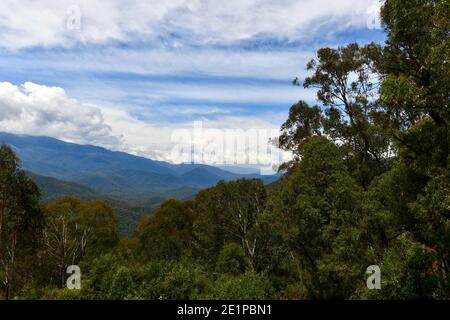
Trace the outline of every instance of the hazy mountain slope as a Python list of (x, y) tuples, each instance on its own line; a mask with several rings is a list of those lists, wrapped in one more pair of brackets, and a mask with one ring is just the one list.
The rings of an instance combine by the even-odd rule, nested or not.
[(176, 176), (170, 175), (165, 175), (134, 170), (120, 170), (116, 172), (100, 171), (86, 174), (73, 178), (75, 182), (89, 186), (100, 193), (117, 195), (124, 194), (153, 194), (177, 188), (184, 185), (184, 181)]
[(198, 189), (212, 186), (221, 180), (235, 180), (241, 178), (262, 178), (271, 182), (275, 177), (262, 177), (255, 174), (249, 175), (237, 174), (211, 166), (199, 164), (183, 164), (177, 165), (136, 156), (120, 152), (111, 151), (100, 147), (67, 143), (53, 138), (11, 134), (7, 133), (0, 133), (0, 143), (10, 144), (23, 162), (24, 169), (43, 176), (51, 177), (85, 186), (99, 193), (117, 196), (123, 194), (134, 194), (145, 197), (181, 188), (191, 188)]
[[(138, 223), (145, 215), (149, 214), (166, 199), (171, 198), (170, 191), (166, 194), (162, 194), (158, 196), (140, 196), (140, 201), (134, 201), (132, 198), (108, 196), (97, 192), (89, 188), (79, 184), (71, 182), (59, 180), (55, 178), (43, 176), (27, 171), (27, 175), (37, 184), (41, 191), (42, 195), (42, 202), (45, 203), (66, 196), (75, 196), (85, 201), (94, 200), (102, 200), (109, 204), (113, 209), (114, 213), (118, 216), (119, 220), (118, 228), (121, 236), (130, 236)], [(180, 191), (175, 189), (174, 194), (177, 195)]]
[(68, 178), (72, 179), (77, 176), (89, 172), (106, 171), (113, 172), (117, 170), (138, 170), (162, 174), (167, 173), (175, 174), (169, 167), (160, 165), (158, 162), (145, 158), (127, 154), (122, 152), (111, 151), (104, 148), (87, 145), (80, 145), (61, 141), (53, 138), (24, 135), (17, 135), (5, 133), (0, 133), (0, 143), (5, 143), (11, 145), (22, 160), (25, 168), (37, 173), (58, 178)]
[(99, 194), (95, 191), (85, 186), (72, 182), (64, 181), (56, 179), (57, 178), (43, 176), (27, 171), (26, 174), (37, 184), (40, 189), (42, 197), (44, 201), (61, 197), (66, 196), (98, 196)]
[(214, 185), (221, 180), (231, 180), (240, 178), (241, 176), (215, 168), (209, 167), (203, 166), (205, 167), (198, 167), (182, 175), (182, 177), (187, 183), (187, 184), (196, 186), (201, 187), (206, 187)]

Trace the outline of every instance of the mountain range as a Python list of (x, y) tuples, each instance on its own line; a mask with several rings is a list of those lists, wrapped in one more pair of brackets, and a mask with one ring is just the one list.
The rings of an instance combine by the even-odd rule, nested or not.
[(0, 132), (0, 144), (10, 145), (22, 161), (23, 167), (31, 178), (38, 184), (43, 194), (44, 202), (60, 197), (70, 195), (88, 199), (101, 198), (106, 200), (118, 209), (120, 217), (129, 220), (125, 225), (132, 225), (142, 217), (142, 212), (151, 211), (163, 201), (169, 198), (177, 198), (181, 200), (192, 198), (201, 189), (213, 186), (221, 180), (228, 181), (244, 178), (261, 178), (267, 185), (279, 179), (279, 175), (269, 176), (262, 176), (254, 173), (248, 174), (240, 174), (235, 172), (250, 172), (245, 168), (241, 169), (234, 167), (232, 173), (224, 167), (220, 168), (201, 164), (173, 164), (166, 162), (153, 160), (96, 146), (75, 144), (48, 137), (10, 134)]

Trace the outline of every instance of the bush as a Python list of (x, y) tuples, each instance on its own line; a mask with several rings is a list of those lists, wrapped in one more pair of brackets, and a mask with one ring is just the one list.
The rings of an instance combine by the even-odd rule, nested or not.
[(234, 243), (230, 243), (225, 245), (219, 254), (216, 265), (216, 272), (224, 274), (238, 275), (244, 273), (246, 269), (247, 264), (245, 254), (242, 248), (238, 244)]
[(261, 274), (252, 272), (248, 272), (239, 276), (222, 276), (216, 281), (212, 295), (207, 298), (222, 300), (258, 300), (271, 299), (273, 294), (273, 287), (269, 279), (266, 274)]

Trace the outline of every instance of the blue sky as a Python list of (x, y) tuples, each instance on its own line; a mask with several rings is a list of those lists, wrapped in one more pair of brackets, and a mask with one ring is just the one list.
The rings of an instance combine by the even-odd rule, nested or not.
[(100, 145), (110, 148), (170, 161), (171, 134), (174, 130), (192, 127), (193, 121), (203, 121), (205, 126), (219, 129), (278, 128), (285, 119), (290, 106), (300, 99), (315, 103), (314, 91), (291, 86), (290, 81), (297, 76), (302, 79), (306, 76), (305, 63), (313, 58), (316, 50), (325, 46), (335, 47), (352, 42), (384, 41), (384, 33), (372, 23), (379, 5), (377, 0), (362, 0), (357, 2), (348, 0), (284, 0), (280, 1), (246, 0), (221, 2), (213, 0), (139, 1), (55, 1), (4, 1), (0, 5), (0, 63), (0, 130), (19, 133), (48, 135), (68, 141)]

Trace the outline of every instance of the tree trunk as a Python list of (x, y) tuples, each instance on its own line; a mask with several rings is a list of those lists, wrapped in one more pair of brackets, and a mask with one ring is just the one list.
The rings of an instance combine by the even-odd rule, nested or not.
[(5, 299), (10, 301), (12, 292), (14, 278), (15, 256), (16, 245), (17, 241), (17, 231), (14, 231), (11, 243), (10, 257), (10, 261), (7, 263), (7, 267), (5, 279), (6, 285)]
[(3, 225), (4, 215), (6, 203), (5, 204), (5, 199), (2, 199), (2, 202), (0, 210), (0, 260), (2, 257), (2, 243)]
[(5, 294), (4, 296), (5, 300), (9, 300), (9, 283), (8, 281), (9, 277), (8, 273), (8, 269), (6, 269), (5, 272), (5, 281), (4, 279), (5, 287)]

